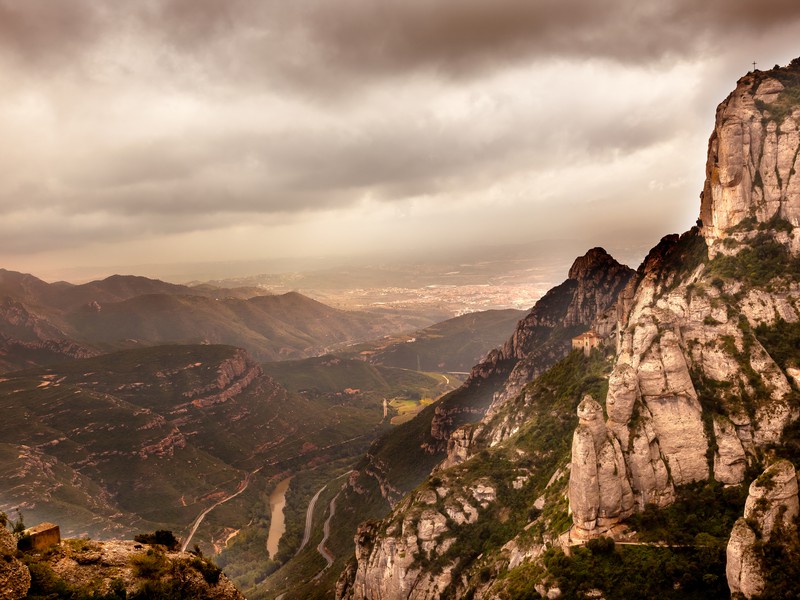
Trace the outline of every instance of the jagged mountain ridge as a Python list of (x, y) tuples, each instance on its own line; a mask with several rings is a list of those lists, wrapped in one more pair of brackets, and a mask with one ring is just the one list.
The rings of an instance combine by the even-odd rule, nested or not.
[[(633, 270), (618, 263), (602, 249), (596, 247), (575, 261), (565, 281), (548, 292), (518, 324), (514, 333), (502, 348), (491, 351), (486, 360), (475, 366), (467, 380), (461, 387), (422, 412), (413, 422), (397, 428), (375, 443), (370, 452), (368, 464), (364, 469), (377, 478), (388, 501), (393, 502), (423, 479), (438, 462), (445, 458), (451, 433), (462, 424), (479, 421), (487, 410), (497, 410), (524, 378), (525, 373), (541, 373), (567, 354), (571, 348), (571, 338), (603, 320), (597, 318), (613, 308), (618, 293), (633, 275)], [(417, 472), (408, 475), (406, 466), (397, 463), (414, 463)], [(402, 457), (395, 452), (401, 446), (406, 449)]]
[[(481, 424), (457, 429), (451, 439), (451, 454), (461, 455), (398, 505), (383, 522), (367, 524), (358, 533), (356, 558), (339, 580), (337, 598), (421, 598), (559, 595), (557, 569), (548, 574), (544, 544), (568, 544), (570, 537), (558, 538), (570, 522), (579, 538), (614, 532), (614, 526), (653, 502), (664, 507), (675, 501), (677, 488), (713, 477), (730, 485), (741, 484), (767, 451), (783, 453), (782, 436), (798, 415), (798, 357), (800, 300), (798, 249), (800, 196), (792, 185), (797, 185), (800, 59), (787, 68), (745, 76), (717, 112), (717, 126), (709, 144), (708, 178), (702, 200), (700, 226), (681, 236), (668, 236), (652, 251), (622, 293), (616, 311), (617, 346), (613, 372), (608, 373), (608, 389), (583, 400), (577, 389), (569, 392), (574, 431), (571, 454), (564, 438), (552, 440), (562, 448), (559, 465), (545, 487), (540, 472), (525, 463), (530, 431), (545, 414), (554, 415), (556, 405), (543, 406), (535, 389), (527, 387), (489, 412)], [(509, 530), (497, 524), (525, 509), (524, 499), (537, 498), (525, 529)], [(463, 553), (466, 537), (485, 530), (489, 539), (479, 543), (480, 553)], [(718, 593), (719, 574), (695, 584)], [(464, 488), (460, 481), (483, 474), (482, 485)], [(512, 468), (500, 469), (510, 481), (495, 477), (491, 471), (510, 459)], [(568, 488), (572, 517), (568, 519), (563, 500)], [(601, 584), (599, 593), (614, 598), (614, 590)], [(679, 581), (665, 584), (682, 594)], [(570, 482), (566, 484), (568, 462), (572, 463)]]
[[(502, 348), (492, 351), (485, 361), (475, 366), (463, 387), (443, 398), (412, 421), (391, 432), (373, 445), (366, 461), (345, 491), (348, 506), (357, 506), (377, 490), (388, 500), (396, 503), (403, 493), (419, 483), (443, 459), (447, 460), (444, 466), (460, 462), (481, 448), (481, 425), (471, 425), (495, 416), (504, 422), (496, 428), (502, 439), (514, 433), (508, 408), (515, 396), (514, 390), (526, 384), (526, 374), (543, 372), (570, 353), (572, 337), (595, 326), (609, 336), (607, 322), (617, 296), (633, 275), (633, 270), (618, 263), (602, 249), (596, 248), (574, 261), (567, 280), (547, 293), (518, 325), (514, 333)], [(356, 550), (359, 560), (380, 564), (382, 559), (370, 556), (366, 546), (379, 552), (388, 546), (373, 540), (381, 526), (359, 533)], [(442, 532), (441, 523), (433, 526), (427, 517), (420, 521), (420, 527), (426, 527), (427, 549), (436, 545), (431, 538)], [(400, 593), (394, 572), (394, 582), (385, 582), (385, 596), (374, 590), (378, 597), (391, 597)], [(468, 514), (471, 524), (480, 505), (454, 509), (455, 514)], [(345, 579), (338, 587), (351, 593), (354, 588), (365, 584)], [(393, 515), (402, 514), (408, 503), (404, 501), (394, 509)], [(357, 577), (357, 569), (348, 570), (349, 577)], [(384, 542), (390, 546), (395, 538), (389, 536)], [(413, 557), (406, 561), (406, 567), (414, 563)], [(413, 465), (415, 471), (410, 475), (408, 465)]]

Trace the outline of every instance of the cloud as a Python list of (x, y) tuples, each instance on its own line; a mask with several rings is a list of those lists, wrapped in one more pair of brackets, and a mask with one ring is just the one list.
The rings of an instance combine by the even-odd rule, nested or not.
[[(0, 5), (0, 45), (20, 60), (66, 68), (84, 68), (104, 59), (101, 55), (134, 39), (136, 47), (157, 57), (160, 68), (178, 79), (195, 77), (203, 82), (228, 80), (240, 85), (279, 86), (285, 91), (315, 94), (345, 92), (376, 79), (405, 76), (422, 71), (444, 77), (472, 78), (511, 64), (543, 63), (564, 58), (572, 60), (603, 59), (633, 66), (720, 51), (748, 36), (756, 36), (800, 20), (800, 4), (791, 0), (705, 0), (673, 0), (664, 2), (571, 0), (391, 0), (297, 0), (291, 3), (280, 0), (155, 0), (143, 3), (120, 3), (113, 0), (75, 0), (63, 2), (1, 0)], [(124, 67), (135, 69), (141, 66), (132, 55), (116, 57)]]
[[(800, 5), (786, 0), (673, 0), (669, 2), (570, 0), (294, 0), (156, 0), (121, 3), (116, 0), (24, 1), (0, 0), (0, 83), (6, 91), (0, 118), (0, 134), (11, 151), (0, 156), (0, 211), (4, 224), (0, 252), (30, 252), (39, 247), (77, 247), (89, 241), (139, 240), (230, 227), (243, 220), (269, 230), (281, 223), (327, 219), (307, 229), (316, 232), (338, 214), (343, 228), (365, 222), (352, 217), (364, 211), (466, 211), (459, 221), (486, 223), (486, 236), (503, 236), (503, 222), (485, 216), (496, 202), (520, 236), (537, 209), (557, 201), (584, 217), (602, 201), (622, 215), (635, 192), (624, 184), (647, 187), (652, 178), (635, 159), (647, 155), (650, 169), (681, 154), (709, 132), (714, 107), (752, 58), (750, 40), (785, 53), (800, 31)], [(688, 183), (668, 193), (695, 193)], [(541, 225), (531, 225), (531, 236), (545, 231)], [(663, 219), (669, 205), (653, 210)]]

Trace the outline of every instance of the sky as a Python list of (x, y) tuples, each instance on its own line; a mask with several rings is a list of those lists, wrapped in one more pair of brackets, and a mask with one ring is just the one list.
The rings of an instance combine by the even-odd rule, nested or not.
[(0, 0), (0, 266), (53, 279), (103, 275), (156, 265), (327, 257), (368, 257), (443, 252), (467, 247), (568, 239), (611, 249), (641, 248), (641, 255), (665, 234), (687, 230), (698, 215), (707, 145), (716, 107), (755, 62), (765, 69), (800, 56), (800, 3), (795, 0), (491, 0), (140, 0)]

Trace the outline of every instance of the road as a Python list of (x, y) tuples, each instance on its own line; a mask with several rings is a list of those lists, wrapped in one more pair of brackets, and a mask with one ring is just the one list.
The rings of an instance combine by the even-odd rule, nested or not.
[(240, 483), (239, 487), (235, 493), (229, 495), (203, 511), (195, 520), (181, 548), (181, 552), (185, 552), (198, 528), (207, 514), (217, 507), (243, 493), (248, 487), (250, 478), (253, 473), (248, 473), (244, 480)]
[(331, 500), (329, 507), (329, 515), (323, 526), (323, 537), (321, 541), (317, 546), (317, 550), (323, 557), (328, 564), (321, 570), (317, 574), (314, 578), (314, 580), (318, 580), (328, 568), (330, 568), (335, 560), (335, 558), (325, 546), (330, 534), (330, 523), (335, 513), (335, 505), (341, 491)]
[(317, 491), (310, 501), (307, 509), (305, 527), (304, 536), (300, 546), (297, 551), (296, 555), (300, 553), (300, 552), (309, 541), (310, 539), (313, 522), (313, 513), (317, 502), (322, 492), (326, 489), (328, 484), (325, 484), (321, 489)]

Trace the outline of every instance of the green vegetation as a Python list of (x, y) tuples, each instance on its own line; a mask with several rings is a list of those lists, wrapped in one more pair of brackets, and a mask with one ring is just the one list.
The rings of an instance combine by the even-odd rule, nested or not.
[(189, 559), (168, 557), (160, 545), (143, 553), (134, 554), (129, 560), (135, 582), (130, 592), (122, 579), (113, 579), (109, 585), (105, 584), (103, 570), (87, 572), (88, 580), (81, 584), (70, 583), (59, 576), (50, 566), (62, 560), (77, 560), (79, 564), (97, 559), (93, 557), (81, 557), (82, 553), (98, 551), (97, 544), (84, 540), (66, 540), (63, 548), (53, 547), (42, 553), (20, 553), (19, 557), (31, 572), (31, 585), (26, 600), (190, 600), (206, 596), (208, 592), (199, 588), (191, 576), (198, 573), (210, 587), (218, 584), (222, 570), (206, 558), (197, 555)]
[(725, 567), (725, 547), (666, 548), (639, 546), (617, 546), (610, 540), (593, 540), (585, 547), (574, 547), (570, 556), (565, 556), (560, 548), (548, 550), (544, 557), (544, 564), (560, 589), (565, 600), (585, 598), (587, 593), (596, 589), (601, 591), (603, 597), (609, 600), (627, 600), (659, 598), (680, 600), (728, 597), (729, 593), (724, 571)]
[(699, 536), (705, 542), (701, 545), (715, 544), (724, 547), (736, 519), (742, 515), (747, 492), (747, 486), (726, 487), (718, 482), (698, 482), (677, 488), (677, 497), (675, 502), (669, 506), (661, 509), (649, 504), (642, 513), (635, 514), (628, 521), (629, 526), (638, 533), (639, 539), (650, 542), (665, 542), (669, 544), (686, 545), (696, 544)]
[(420, 371), (447, 372), (451, 371), (468, 372), (491, 349), (502, 345), (512, 334), (519, 320), (525, 316), (526, 312), (508, 309), (475, 312), (444, 321), (408, 335), (391, 337), (387, 340), (358, 345), (348, 350), (366, 356), (371, 363)]
[[(5, 415), (0, 425), (0, 479), (13, 480), (24, 467), (36, 469), (26, 494), (40, 494), (45, 499), (29, 515), (33, 521), (58, 521), (65, 531), (86, 531), (96, 537), (109, 534), (105, 527), (111, 522), (132, 536), (131, 522), (139, 529), (184, 531), (215, 496), (236, 491), (250, 473), (247, 491), (209, 514), (194, 540), (206, 548), (223, 525), (240, 528), (248, 523), (248, 510), (274, 474), (306, 470), (327, 462), (359, 456), (379, 433), (383, 416), (382, 405), (366, 387), (361, 393), (336, 396), (287, 393), (267, 377), (257, 377), (251, 384), (225, 402), (193, 403), (195, 399), (221, 392), (218, 381), (222, 363), (240, 359), (239, 350), (230, 347), (201, 345), (137, 349), (4, 376), (0, 386), (0, 410)], [(411, 380), (436, 388), (440, 380), (420, 374), (400, 371), (394, 380), (384, 376), (381, 385), (389, 393)], [(10, 497), (7, 501), (22, 503), (26, 499)]]
[(180, 546), (180, 542), (170, 530), (158, 530), (153, 533), (138, 534), (134, 538), (135, 541), (145, 544), (152, 545), (160, 545), (169, 550), (177, 550)]
[(779, 317), (772, 326), (763, 323), (755, 328), (755, 335), (770, 355), (781, 368), (794, 367), (800, 366), (800, 322), (789, 323)]
[(769, 233), (761, 232), (734, 256), (719, 255), (709, 263), (709, 274), (727, 279), (742, 281), (754, 287), (764, 287), (775, 278), (797, 273), (800, 269), (800, 258), (793, 257), (786, 247), (778, 242)]
[(410, 398), (435, 397), (448, 390), (443, 388), (441, 379), (425, 374), (407, 370), (373, 365), (360, 360), (348, 359), (329, 355), (310, 359), (263, 364), (262, 369), (289, 390), (297, 392), (310, 391), (319, 394), (333, 394), (356, 390), (360, 392), (371, 392), (374, 398), (392, 397), (396, 396)]
[(796, 108), (800, 105), (800, 74), (790, 65), (789, 67), (779, 68), (770, 71), (770, 75), (778, 79), (785, 86), (773, 103), (767, 103), (758, 99), (755, 101), (757, 107), (761, 112), (765, 111), (780, 125), (792, 112)]
[(797, 585), (800, 580), (800, 537), (798, 533), (800, 521), (796, 518), (790, 527), (776, 527), (772, 532), (769, 541), (757, 540), (755, 547), (756, 554), (759, 558), (762, 566), (765, 582), (765, 586), (761, 595), (757, 596), (757, 600), (777, 600), (797, 597)]
[(432, 399), (423, 399), (419, 401), (394, 399), (388, 405), (398, 413), (390, 421), (392, 425), (398, 425), (406, 422), (412, 419), (426, 406), (432, 403)]
[[(495, 417), (499, 421), (509, 414), (517, 415), (524, 425), (518, 434), (500, 445), (484, 449), (464, 463), (437, 474), (446, 486), (458, 485), (464, 489), (479, 481), (490, 485), (496, 490), (497, 501), (480, 510), (476, 523), (458, 525), (448, 519), (448, 527), (456, 537), (455, 543), (441, 556), (418, 557), (419, 561), (435, 570), (454, 563), (454, 580), (458, 580), (461, 573), (469, 573), (471, 587), (480, 584), (481, 570), (474, 568), (480, 555), (486, 556), (497, 551), (535, 518), (534, 524), (523, 534), (528, 540), (541, 542), (545, 532), (561, 533), (568, 525), (566, 507), (556, 499), (564, 483), (563, 479), (546, 491), (546, 486), (553, 473), (569, 461), (572, 433), (577, 423), (576, 408), (586, 393), (601, 401), (605, 399), (610, 361), (601, 351), (595, 351), (587, 359), (580, 350), (570, 354), (528, 386)], [(533, 502), (543, 493), (549, 498), (543, 514), (532, 510)], [(526, 480), (516, 489), (512, 483), (520, 475)], [(451, 588), (447, 593), (452, 595), (455, 590)]]

